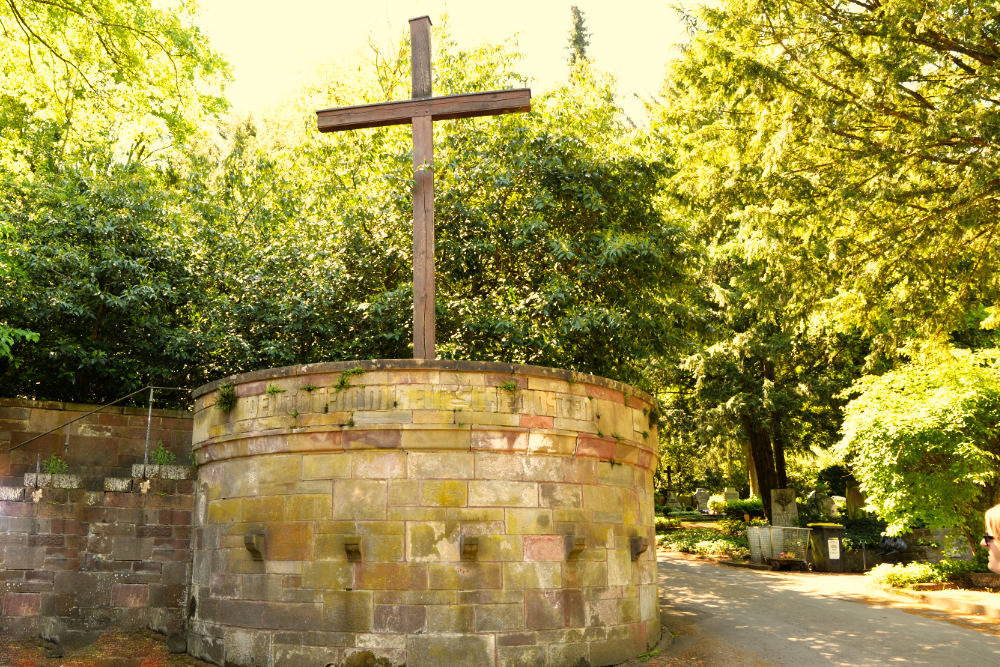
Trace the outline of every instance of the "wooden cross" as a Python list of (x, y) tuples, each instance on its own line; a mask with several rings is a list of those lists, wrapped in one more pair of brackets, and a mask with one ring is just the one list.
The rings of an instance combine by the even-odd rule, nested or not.
[(414, 290), (413, 325), (414, 359), (435, 359), (434, 219), (433, 200), (433, 144), (432, 121), (530, 111), (530, 89), (518, 89), (437, 97), (431, 97), (430, 18), (425, 16), (410, 20), (411, 40), (412, 100), (321, 110), (317, 112), (319, 132), (330, 132), (408, 123), (412, 124), (414, 181), (413, 192), (413, 256)]

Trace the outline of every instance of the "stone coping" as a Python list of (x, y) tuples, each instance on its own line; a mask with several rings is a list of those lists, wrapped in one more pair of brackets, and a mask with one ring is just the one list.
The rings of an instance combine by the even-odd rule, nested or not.
[[(42, 401), (20, 398), (0, 398), (0, 408), (25, 408), (41, 410), (52, 410), (72, 412), (89, 412), (98, 406), (91, 404), (84, 404), (56, 401)], [(96, 414), (118, 414), (147, 417), (148, 407), (132, 407), (116, 405), (112, 405), (100, 409)], [(183, 418), (192, 418), (193, 412), (188, 410), (162, 409), (154, 408), (151, 416), (158, 417)], [(154, 393), (154, 404), (157, 399)]]
[(196, 399), (215, 390), (223, 383), (241, 384), (268, 379), (322, 373), (335, 373), (359, 367), (366, 371), (400, 371), (411, 370), (485, 372), (518, 375), (530, 375), (598, 386), (626, 393), (655, 406), (656, 402), (646, 393), (630, 385), (599, 376), (556, 368), (494, 362), (452, 360), (387, 359), (317, 363), (264, 369), (222, 378), (192, 390), (192, 398)]

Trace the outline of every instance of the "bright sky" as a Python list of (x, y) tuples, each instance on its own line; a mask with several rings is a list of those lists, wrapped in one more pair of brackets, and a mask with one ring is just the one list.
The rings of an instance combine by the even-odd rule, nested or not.
[(684, 40), (684, 30), (667, 0), (503, 0), (494, 3), (483, 0), (359, 0), (201, 0), (197, 23), (233, 67), (234, 79), (228, 96), (236, 112), (260, 111), (294, 94), (305, 77), (323, 63), (354, 61), (358, 53), (368, 49), (369, 40), (388, 48), (408, 30), (408, 19), (428, 14), (434, 24), (447, 15), (453, 36), (460, 46), (473, 47), (485, 42), (498, 43), (513, 37), (524, 57), (523, 68), (536, 94), (549, 89), (566, 78), (572, 4), (584, 12), (586, 27), (591, 34), (588, 54), (599, 69), (614, 75), (628, 114), (638, 119), (641, 105), (630, 101), (636, 94), (645, 99), (656, 94), (662, 85), (668, 59), (678, 54), (675, 46)]

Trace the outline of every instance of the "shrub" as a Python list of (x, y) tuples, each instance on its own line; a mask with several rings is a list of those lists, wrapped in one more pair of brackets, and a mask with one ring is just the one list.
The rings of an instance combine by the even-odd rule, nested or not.
[(677, 517), (655, 516), (654, 523), (656, 532), (664, 532), (673, 529), (680, 528), (681, 524), (681, 519)]
[(156, 450), (151, 453), (151, 460), (154, 465), (162, 466), (167, 465), (173, 465), (176, 459), (176, 455), (172, 452), (164, 447), (162, 441), (160, 441)]
[(885, 521), (872, 517), (866, 517), (853, 519), (846, 517), (839, 517), (839, 522), (846, 527), (843, 534), (843, 544), (846, 549), (859, 549), (863, 547), (876, 547), (887, 525)]
[(764, 518), (762, 499), (756, 498), (730, 500), (726, 503), (724, 511), (727, 517), (743, 520), (744, 515), (748, 514), (752, 518)]
[(979, 550), (975, 559), (968, 561), (945, 559), (938, 563), (880, 564), (868, 572), (867, 576), (871, 577), (874, 583), (880, 585), (898, 587), (904, 587), (922, 583), (941, 583), (958, 579), (969, 573), (987, 571), (985, 554), (984, 550)]
[(736, 538), (724, 535), (713, 529), (688, 529), (666, 533), (658, 537), (659, 543), (669, 549), (686, 553), (692, 553), (701, 555), (720, 556), (736, 559), (749, 559), (749, 549), (746, 539)]
[(727, 503), (723, 495), (719, 494), (714, 494), (708, 499), (707, 506), (710, 512), (722, 513), (725, 509)]
[(216, 400), (216, 408), (223, 412), (230, 412), (235, 405), (237, 401), (235, 386), (230, 383), (223, 383), (218, 386)]

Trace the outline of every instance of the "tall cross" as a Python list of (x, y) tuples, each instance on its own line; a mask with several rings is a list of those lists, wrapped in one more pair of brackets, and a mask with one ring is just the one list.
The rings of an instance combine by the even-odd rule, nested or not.
[(433, 97), (431, 91), (430, 18), (424, 16), (410, 20), (411, 44), (412, 100), (321, 110), (317, 112), (319, 132), (330, 132), (408, 123), (412, 124), (414, 181), (413, 192), (413, 265), (414, 281), (413, 331), (414, 359), (435, 359), (434, 217), (433, 196), (433, 144), (432, 121), (530, 111), (530, 89), (522, 89)]

